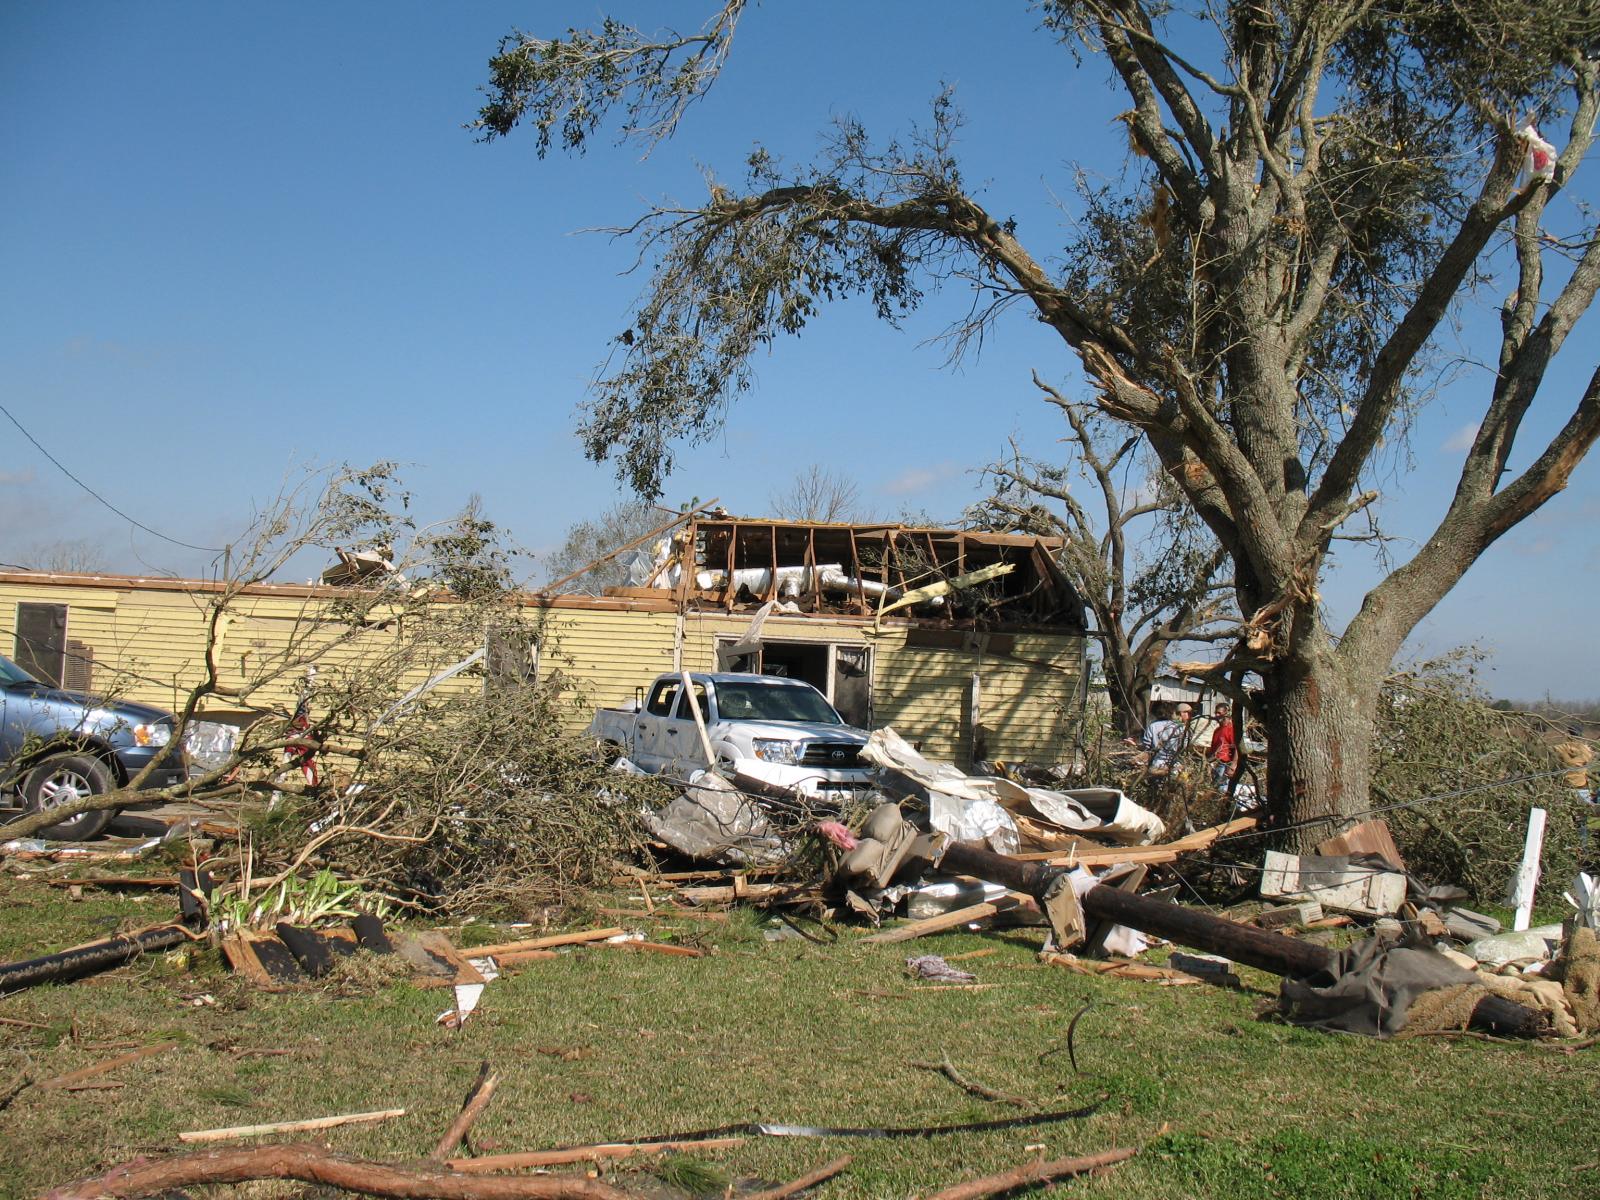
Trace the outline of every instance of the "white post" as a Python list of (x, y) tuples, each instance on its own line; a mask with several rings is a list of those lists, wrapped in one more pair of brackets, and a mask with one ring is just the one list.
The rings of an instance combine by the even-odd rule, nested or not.
[(1532, 910), (1540, 871), (1540, 861), (1547, 814), (1545, 809), (1533, 806), (1530, 810), (1524, 853), (1513, 883), (1511, 904), (1515, 911), (1513, 931), (1525, 931), (1530, 928)]
[(704, 718), (694, 692), (689, 671), (680, 672), (685, 698), (689, 705), (697, 730), (698, 736), (706, 761), (705, 769), (709, 770), (716, 765), (716, 758), (709, 740), (707, 728)]

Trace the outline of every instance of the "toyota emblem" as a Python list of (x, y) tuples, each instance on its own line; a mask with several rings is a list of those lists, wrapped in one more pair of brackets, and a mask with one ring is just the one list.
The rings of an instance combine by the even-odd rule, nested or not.
[(847, 751), (840, 749), (834, 749), (830, 754), (830, 758), (834, 761), (843, 761), (847, 756)]

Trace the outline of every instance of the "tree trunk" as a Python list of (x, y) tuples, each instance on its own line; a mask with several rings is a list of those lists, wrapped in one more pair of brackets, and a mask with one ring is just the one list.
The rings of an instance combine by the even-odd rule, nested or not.
[(1346, 665), (1318, 633), (1315, 646), (1286, 657), (1264, 672), (1263, 716), (1268, 742), (1266, 789), (1272, 821), (1285, 827), (1282, 846), (1293, 853), (1306, 853), (1351, 823), (1349, 818), (1368, 810), (1377, 699), (1387, 662)]

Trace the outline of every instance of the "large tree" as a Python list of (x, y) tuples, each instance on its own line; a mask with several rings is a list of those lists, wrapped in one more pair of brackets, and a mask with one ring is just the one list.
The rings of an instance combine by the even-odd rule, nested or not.
[(969, 519), (982, 528), (1032, 533), (1061, 539), (1057, 561), (1090, 610), (1114, 718), (1126, 734), (1137, 735), (1149, 721), (1151, 692), (1172, 650), (1184, 645), (1227, 640), (1239, 623), (1226, 595), (1232, 584), (1225, 576), (1226, 552), (1186, 504), (1179, 488), (1162, 474), (1149, 472), (1140, 435), (1098, 415), (1094, 405), (1074, 401), (1036, 375), (1033, 382), (1066, 419), (1070, 432), (1066, 462), (1046, 461), (1025, 454), (1014, 443), (1011, 455), (987, 467), (992, 492), (968, 512)]
[[(1600, 238), (1581, 208), (1551, 209), (1594, 139), (1600, 23), (1593, 0), (1220, 0), (1209, 4), (1130, 0), (1039, 3), (1043, 31), (1073, 59), (1103, 63), (1128, 99), (1129, 170), (1115, 183), (1082, 187), (1068, 244), (1029, 244), (964, 182), (955, 150), (959, 120), (948, 93), (936, 99), (932, 121), (905, 141), (875, 144), (857, 122), (843, 119), (819, 160), (798, 171), (757, 150), (741, 192), (714, 185), (706, 204), (648, 213), (637, 227), (655, 272), (633, 319), (621, 368), (598, 382), (582, 431), (587, 448), (648, 494), (658, 488), (677, 440), (705, 435), (749, 382), (752, 353), (804, 325), (825, 301), (860, 293), (892, 320), (943, 278), (974, 281), (979, 301), (955, 332), (970, 335), (1020, 301), (1059, 336), (1095, 390), (1099, 412), (1137, 432), (1229, 555), (1245, 628), (1224, 669), (1259, 671), (1271, 748), (1267, 787), (1280, 815), (1302, 822), (1366, 809), (1378, 685), (1405, 638), (1493, 542), (1559, 492), (1600, 433), (1600, 370), (1566, 395), (1541, 385), (1600, 283)], [(579, 149), (615, 114), (625, 135), (657, 140), (674, 130), (724, 66), (745, 1), (728, 0), (700, 33), (652, 39), (616, 21), (551, 40), (513, 34), (494, 57), (479, 129), (489, 138), (531, 125), (541, 153), (553, 142)], [(1407, 560), (1380, 578), (1339, 637), (1325, 625), (1317, 587), (1333, 542), (1377, 497), (1384, 450), (1436, 384), (1441, 328), (1470, 288), (1493, 282), (1503, 294), (1495, 369), (1481, 389), (1480, 422), (1444, 517)], [(1059, 159), (1074, 124), (1031, 112), (1042, 163)], [(1537, 407), (1548, 436), (1532, 448), (1516, 445)], [(1530, 120), (1563, 145), (1547, 165)]]

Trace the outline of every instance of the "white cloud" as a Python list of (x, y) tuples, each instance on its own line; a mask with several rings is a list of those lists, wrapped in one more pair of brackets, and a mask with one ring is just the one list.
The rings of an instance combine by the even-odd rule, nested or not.
[(1449, 452), (1463, 453), (1471, 449), (1480, 427), (1480, 422), (1472, 422), (1461, 427), (1443, 444), (1442, 449)]
[(944, 463), (929, 467), (912, 467), (881, 484), (880, 490), (886, 494), (899, 496), (921, 492), (958, 474), (958, 468), (952, 463)]
[(36, 478), (35, 471), (31, 466), (21, 470), (15, 471), (0, 470), (0, 486), (16, 486), (32, 484)]

